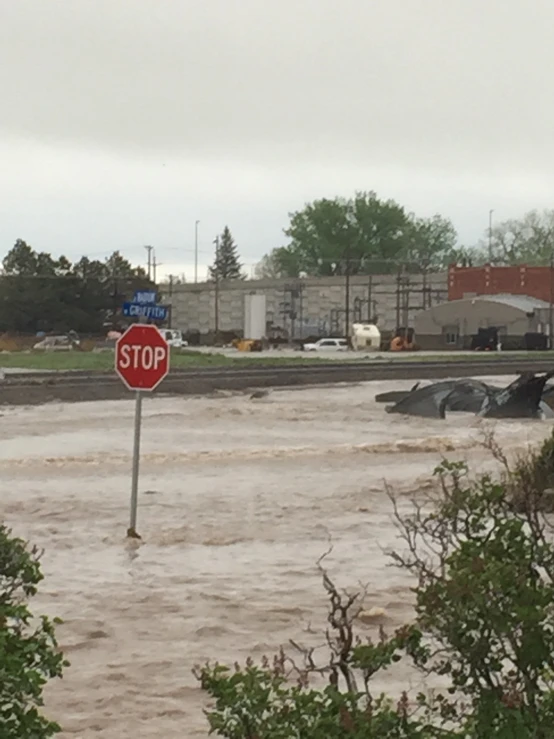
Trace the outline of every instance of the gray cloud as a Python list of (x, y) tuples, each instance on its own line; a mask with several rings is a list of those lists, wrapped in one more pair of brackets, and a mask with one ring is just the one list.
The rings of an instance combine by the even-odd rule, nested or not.
[(549, 0), (336, 0), (19, 0), (3, 3), (0, 12), (0, 238), (3, 245), (31, 233), (38, 248), (82, 252), (78, 239), (92, 252), (96, 241), (108, 249), (154, 240), (179, 254), (197, 217), (203, 221), (204, 233), (216, 233), (229, 221), (250, 262), (282, 241), (287, 212), (314, 198), (372, 188), (426, 215), (439, 211), (453, 218), (464, 242), (476, 241), (485, 227), (490, 206), (502, 218), (519, 215), (525, 208), (549, 206), (554, 158), (553, 128), (554, 102), (549, 92), (549, 74), (554, 65), (554, 4)]
[(554, 61), (551, 33), (554, 25), (554, 5), (546, 0), (412, 0), (149, 0), (21, 0), (3, 5), (0, 32), (2, 111), (0, 127), (5, 131), (122, 150), (187, 157), (266, 161), (298, 158), (404, 164), (438, 169), (455, 165), (482, 171), (512, 162), (531, 171), (552, 160), (551, 125), (554, 107), (546, 82)]

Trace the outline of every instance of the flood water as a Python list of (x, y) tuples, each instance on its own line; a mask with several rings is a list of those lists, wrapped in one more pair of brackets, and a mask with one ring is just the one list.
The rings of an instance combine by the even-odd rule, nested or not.
[[(207, 398), (161, 398), (144, 400), (138, 527), (143, 543), (130, 542), (124, 537), (129, 523), (130, 473), (134, 407), (133, 400), (1, 409), (0, 427), (1, 516), (17, 534), (42, 547), (45, 579), (31, 609), (65, 619), (58, 638), (71, 664), (63, 680), (47, 688), (47, 712), (63, 725), (63, 739), (177, 739), (206, 736), (205, 699), (191, 673), (192, 666), (208, 659), (231, 662), (273, 653), (290, 639), (319, 644), (326, 620), (326, 600), (315, 563), (333, 538), (334, 548), (326, 563), (332, 576), (343, 587), (355, 589), (360, 581), (368, 585), (366, 608), (380, 608), (390, 629), (410, 619), (409, 577), (389, 566), (385, 548), (398, 545), (384, 479), (405, 499), (426, 486), (441, 455), (468, 459), (473, 467), (490, 463), (482, 444), (483, 424), (470, 414), (452, 414), (444, 421), (390, 416), (373, 400), (376, 392), (410, 387), (414, 381), (274, 391), (258, 401), (241, 394)], [(552, 430), (552, 422), (513, 421), (486, 424), (509, 453), (545, 438)], [(380, 683), (388, 691), (399, 687), (393, 672)], [(489, 378), (501, 385), (512, 378)]]

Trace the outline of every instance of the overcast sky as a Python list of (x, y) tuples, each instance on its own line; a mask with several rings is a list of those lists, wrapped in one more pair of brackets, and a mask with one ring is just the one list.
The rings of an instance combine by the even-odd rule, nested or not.
[(246, 265), (254, 265), (265, 252), (284, 243), (288, 212), (317, 197), (350, 196), (357, 189), (374, 189), (381, 197), (392, 197), (424, 217), (439, 212), (453, 219), (462, 243), (473, 245), (487, 228), (489, 208), (499, 220), (522, 215), (529, 208), (553, 207), (552, 186), (554, 167), (554, 98), (552, 93), (554, 2), (548, 0), (123, 0), (6, 0), (0, 3), (0, 252), (2, 257), (18, 237), (56, 255), (102, 257), (118, 248), (134, 262), (145, 261), (144, 243), (155, 245), (161, 272), (193, 276), (194, 226), (199, 219), (200, 265), (211, 261), (212, 240), (228, 223)]

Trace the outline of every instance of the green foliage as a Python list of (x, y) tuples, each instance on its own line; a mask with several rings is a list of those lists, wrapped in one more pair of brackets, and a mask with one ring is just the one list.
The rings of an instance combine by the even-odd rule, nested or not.
[(211, 280), (228, 280), (245, 279), (242, 270), (242, 266), (239, 260), (237, 248), (228, 226), (225, 227), (220, 238), (215, 260), (213, 265), (209, 269), (209, 276)]
[[(514, 511), (508, 488), (484, 475), (476, 484), (468, 481), (465, 465), (445, 463), (436, 471), (441, 480), (441, 495), (429, 513), (418, 506), (414, 515), (402, 523), (403, 536), (410, 552), (407, 556), (395, 555), (396, 562), (417, 575), (416, 623), (422, 637), (410, 653), (416, 664), (428, 674), (446, 676), (451, 682), (452, 701), (445, 701), (442, 711), (459, 722), (471, 737), (512, 736), (524, 739), (549, 737), (553, 723), (554, 627), (554, 550), (546, 532), (547, 524), (530, 508), (523, 515)], [(425, 551), (441, 552), (434, 565), (423, 555)], [(462, 700), (468, 708), (461, 710)]]
[(203, 689), (211, 694), (215, 702), (214, 710), (208, 713), (210, 732), (231, 739), (292, 739), (296, 737), (304, 739), (342, 739), (346, 736), (356, 739), (421, 739), (425, 736), (417, 722), (410, 722), (404, 699), (395, 703), (380, 695), (371, 706), (365, 700), (365, 693), (342, 692), (330, 685), (320, 689), (311, 688), (300, 679), (292, 684), (285, 675), (285, 658), (282, 653), (271, 668), (266, 659), (260, 668), (250, 663), (243, 669), (236, 667), (234, 672), (221, 665), (207, 666), (197, 673)]
[(344, 275), (347, 269), (353, 274), (384, 273), (396, 272), (401, 265), (421, 269), (435, 270), (447, 267), (456, 243), (456, 232), (451, 222), (437, 215), (430, 219), (417, 218), (392, 200), (380, 200), (374, 192), (358, 192), (353, 199), (321, 199), (306, 205), (304, 209), (290, 214), (290, 223), (284, 234), (290, 239), (289, 245), (275, 250), (260, 265), (260, 270), (269, 270), (278, 276), (297, 277), (302, 273), (318, 276)]
[(0, 330), (26, 333), (41, 330), (92, 332), (102, 331), (103, 323), (110, 319), (125, 299), (130, 299), (133, 291), (151, 285), (142, 268), (135, 268), (117, 252), (104, 261), (92, 260), (84, 257), (73, 265), (63, 256), (56, 260), (50, 254), (35, 251), (24, 241), (19, 239), (3, 261), (3, 274), (0, 278)]
[(38, 585), (43, 578), (36, 549), (29, 550), (24, 541), (13, 537), (5, 525), (0, 525), (0, 736), (4, 739), (46, 739), (60, 732), (60, 727), (43, 716), (39, 710), (43, 704), (42, 695), (43, 687), (49, 679), (62, 676), (63, 668), (68, 665), (58, 647), (54, 631), (54, 622), (43, 616), (37, 621), (28, 609), (27, 600), (36, 594)]
[(453, 249), (451, 257), (451, 263), (460, 267), (474, 267), (481, 266), (489, 261), (487, 257), (487, 253), (478, 247), (470, 247), (460, 246)]
[[(495, 481), (488, 474), (471, 481), (464, 464), (444, 462), (436, 469), (437, 489), (424, 500), (416, 499), (409, 515), (401, 514), (391, 494), (397, 525), (405, 547), (391, 555), (396, 565), (414, 574), (416, 602), (414, 622), (388, 637), (381, 631), (377, 642), (357, 636), (358, 595), (341, 595), (320, 565), (329, 599), (328, 659), (317, 664), (313, 650), (291, 643), (304, 659), (301, 667), (283, 651), (270, 663), (265, 657), (259, 668), (249, 661), (244, 669), (236, 665), (234, 673), (219, 665), (196, 669), (198, 680), (214, 701), (207, 714), (212, 732), (230, 739), (263, 739), (336, 737), (418, 739), (551, 739), (554, 717), (554, 547), (547, 522), (532, 501), (521, 513), (514, 509), (511, 486), (506, 479)], [(396, 703), (385, 695), (372, 696), (371, 686), (374, 676), (400, 660), (409, 661), (432, 687), (437, 678), (448, 683), (444, 690), (411, 696), (405, 692)], [(552, 441), (535, 458), (541, 465), (552, 458)], [(327, 676), (327, 687), (309, 685), (312, 675)]]
[(487, 440), (487, 445), (504, 470), (503, 481), (513, 508), (521, 513), (539, 511), (550, 513), (554, 512), (554, 432), (536, 449), (530, 449), (516, 458), (515, 462), (512, 466), (492, 437)]
[(298, 278), (300, 275), (301, 270), (299, 261), (295, 253), (289, 247), (279, 247), (264, 256), (256, 266), (255, 273), (255, 278), (261, 279)]
[(427, 270), (438, 270), (446, 268), (452, 262), (455, 251), (457, 236), (456, 230), (451, 222), (438, 214), (429, 219), (415, 218), (411, 220), (411, 228), (406, 253), (406, 261)]
[(518, 459), (513, 471), (512, 478), (517, 487), (528, 497), (535, 496), (542, 496), (546, 490), (554, 488), (554, 431), (543, 443), (539, 449), (522, 456)]
[(318, 199), (290, 215), (290, 223), (284, 232), (289, 239), (289, 245), (275, 249), (263, 258), (256, 269), (258, 277), (286, 277), (343, 275), (348, 267), (350, 274), (393, 273), (402, 265), (410, 269), (435, 271), (445, 269), (451, 264), (462, 266), (479, 266), (488, 262), (499, 265), (549, 265), (554, 253), (554, 210), (530, 211), (518, 219), (510, 219), (493, 226), (489, 250), (489, 230), (479, 244), (470, 247), (457, 245), (457, 233), (451, 221), (439, 215), (428, 218), (417, 217), (392, 200), (380, 200), (374, 192), (357, 192), (353, 198)]
[(494, 226), (492, 230), (491, 249), (492, 257), (489, 261), (488, 230), (481, 246), (481, 250), (486, 257), (486, 261), (499, 265), (513, 265), (523, 263), (531, 265), (549, 265), (554, 251), (554, 210), (545, 210), (541, 212), (534, 210), (527, 212), (521, 219), (509, 219)]

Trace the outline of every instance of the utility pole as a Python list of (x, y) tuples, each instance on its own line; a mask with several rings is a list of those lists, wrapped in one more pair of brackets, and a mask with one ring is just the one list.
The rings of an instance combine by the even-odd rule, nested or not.
[(119, 297), (118, 290), (118, 274), (117, 276), (115, 262), (112, 267), (112, 274), (113, 294), (112, 292), (113, 298), (113, 315), (112, 324), (115, 319), (119, 305), (118, 301)]
[(346, 250), (346, 270), (345, 293), (345, 338), (350, 348), (350, 242), (348, 242)]
[(157, 266), (159, 266), (156, 260), (155, 252), (154, 250), (152, 263), (153, 271), (153, 281), (155, 285), (156, 283), (156, 272)]
[(553, 335), (554, 323), (554, 284), (553, 280), (554, 274), (554, 253), (552, 251), (550, 261), (550, 290), (549, 313), (549, 348), (550, 350), (554, 349), (554, 339)]
[(553, 280), (554, 274), (554, 251), (550, 255), (550, 303), (548, 321), (549, 324), (548, 329), (548, 347), (550, 350), (554, 349), (554, 338), (552, 335), (554, 328), (554, 284)]
[(219, 330), (219, 261), (218, 263), (219, 255), (219, 236), (216, 236), (214, 241), (216, 249), (215, 252), (215, 263), (214, 267), (215, 279), (215, 340), (217, 341)]
[(492, 208), (489, 212), (489, 225), (488, 242), (489, 260), (489, 264), (492, 263), (492, 215), (494, 211)]
[(198, 279), (198, 226), (201, 221), (197, 220), (195, 222), (195, 259), (194, 278), (194, 282), (197, 283)]
[(153, 246), (147, 245), (144, 247), (147, 251), (148, 257), (148, 263), (147, 261), (148, 267), (148, 277), (150, 280), (151, 274), (151, 255), (153, 248)]

